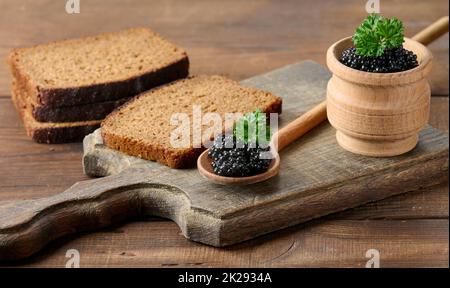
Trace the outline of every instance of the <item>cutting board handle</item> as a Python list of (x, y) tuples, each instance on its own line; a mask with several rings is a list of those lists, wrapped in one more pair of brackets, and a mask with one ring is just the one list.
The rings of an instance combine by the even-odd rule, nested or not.
[(112, 176), (79, 182), (62, 193), (50, 197), (30, 200), (4, 202), (0, 204), (0, 261), (20, 259), (30, 256), (39, 250), (49, 242), (62, 236), (79, 232), (93, 230), (106, 227), (132, 217), (140, 216), (148, 210), (142, 208), (153, 199), (147, 194), (162, 188), (160, 184), (156, 185), (146, 181), (150, 175), (150, 171), (144, 167), (128, 168), (120, 173)]

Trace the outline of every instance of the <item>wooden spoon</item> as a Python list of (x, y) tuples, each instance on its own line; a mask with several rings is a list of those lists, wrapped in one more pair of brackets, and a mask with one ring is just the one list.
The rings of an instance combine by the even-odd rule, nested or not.
[(215, 183), (225, 185), (246, 185), (264, 181), (278, 174), (280, 165), (280, 158), (278, 152), (319, 124), (327, 118), (326, 109), (326, 101), (324, 101), (319, 104), (304, 114), (281, 129), (273, 135), (271, 144), (270, 145), (273, 156), (268, 169), (264, 172), (256, 175), (245, 177), (230, 177), (220, 176), (214, 173), (211, 163), (212, 161), (208, 154), (208, 150), (204, 151), (197, 160), (197, 167), (200, 173), (209, 180)]
[[(274, 155), (267, 171), (253, 176), (245, 177), (226, 177), (217, 175), (213, 171), (210, 158), (208, 155), (208, 150), (204, 151), (197, 160), (197, 167), (201, 175), (215, 183), (225, 185), (246, 185), (264, 181), (278, 174), (280, 165), (280, 158), (278, 152), (316, 126), (327, 118), (326, 109), (326, 101), (324, 101), (289, 124), (281, 129), (278, 133), (274, 134), (272, 139), (277, 141), (271, 143), (271, 150)], [(435, 22), (414, 36), (412, 39), (421, 43), (427, 45), (447, 32), (449, 28), (449, 17), (445, 16)]]

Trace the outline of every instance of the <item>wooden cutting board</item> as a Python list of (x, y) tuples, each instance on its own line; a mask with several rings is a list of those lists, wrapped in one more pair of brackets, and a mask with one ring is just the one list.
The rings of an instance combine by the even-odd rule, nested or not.
[[(328, 214), (401, 193), (440, 183), (448, 179), (448, 136), (431, 127), (427, 127), (421, 132), (419, 145), (408, 154), (392, 158), (371, 158), (352, 154), (340, 148), (335, 141), (335, 131), (328, 123), (324, 123), (281, 152), (281, 173), (276, 177), (265, 182), (243, 187), (226, 187), (211, 183), (201, 177), (196, 169), (175, 170), (159, 164), (128, 156), (103, 146), (99, 130), (85, 138), (83, 165), (86, 174), (103, 178), (78, 183), (62, 193), (48, 198), (0, 204), (0, 260), (17, 259), (29, 256), (51, 241), (63, 235), (100, 228), (131, 218), (154, 215), (171, 219), (178, 224), (183, 234), (191, 240), (215, 246), (226, 246)], [(243, 81), (242, 84), (267, 90), (283, 98), (283, 112), (279, 124), (284, 125), (326, 98), (326, 87), (330, 74), (323, 66), (310, 61), (306, 61), (285, 67), (275, 71)]]

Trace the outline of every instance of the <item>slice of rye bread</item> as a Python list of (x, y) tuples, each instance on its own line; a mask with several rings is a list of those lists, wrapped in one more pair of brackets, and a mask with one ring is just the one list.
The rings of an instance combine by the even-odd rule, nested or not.
[(136, 28), (92, 37), (60, 41), (28, 48), (13, 49), (9, 55), (8, 62), (14, 78), (26, 84), (27, 93), (32, 97), (35, 103), (46, 106), (59, 107), (109, 101), (134, 96), (142, 92), (163, 84), (188, 76), (189, 62), (186, 52), (147, 28)]
[[(33, 117), (36, 121), (43, 122), (72, 122), (96, 120), (102, 120), (116, 108), (132, 98), (124, 98), (116, 100), (96, 103), (62, 107), (43, 106), (34, 102), (32, 97), (27, 97), (24, 101), (27, 103)], [(12, 84), (15, 90), (20, 89), (26, 95), (26, 89), (24, 83), (13, 79)]]
[[(108, 147), (118, 150), (126, 154), (162, 163), (173, 168), (186, 168), (194, 166), (199, 155), (205, 148), (190, 144), (185, 148), (174, 148), (170, 142), (171, 133), (178, 127), (171, 124), (171, 116), (175, 113), (186, 113), (191, 121), (188, 127), (192, 143), (193, 128), (192, 128), (193, 105), (200, 105), (202, 116), (209, 112), (216, 112), (223, 118), (226, 113), (247, 113), (259, 109), (266, 113), (281, 113), (282, 99), (267, 92), (260, 90), (241, 86), (236, 82), (220, 76), (197, 76), (174, 82), (170, 84), (142, 93), (119, 108), (106, 117), (101, 126), (101, 131), (104, 142)], [(202, 128), (207, 128), (211, 125), (206, 125)], [(195, 133), (199, 133), (197, 127)]]
[(91, 133), (100, 126), (101, 121), (97, 120), (91, 121), (58, 123), (51, 122), (45, 123), (36, 121), (33, 117), (29, 108), (26, 103), (26, 92), (13, 85), (12, 88), (12, 100), (21, 117), (28, 135), (35, 141), (39, 143), (56, 144), (74, 142), (80, 142), (83, 140), (84, 136)]

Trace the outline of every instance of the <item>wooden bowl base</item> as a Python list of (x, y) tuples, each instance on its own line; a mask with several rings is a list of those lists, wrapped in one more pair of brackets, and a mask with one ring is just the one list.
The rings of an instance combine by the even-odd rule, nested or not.
[(397, 156), (408, 152), (415, 148), (418, 142), (418, 133), (412, 136), (404, 139), (390, 141), (382, 140), (370, 140), (366, 139), (358, 138), (345, 134), (340, 131), (336, 131), (336, 138), (339, 145), (346, 150), (353, 153), (373, 157), (388, 157)]

